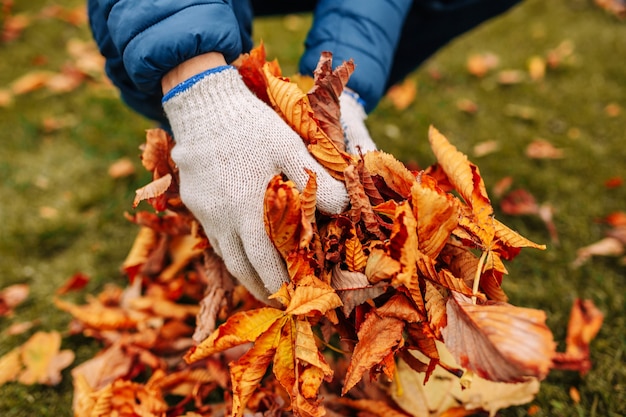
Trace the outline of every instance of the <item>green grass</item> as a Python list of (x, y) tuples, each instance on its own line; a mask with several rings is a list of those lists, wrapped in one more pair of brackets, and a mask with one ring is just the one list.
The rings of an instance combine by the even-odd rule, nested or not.
[[(541, 408), (536, 416), (626, 416), (625, 321), (624, 288), (626, 284), (625, 267), (613, 258), (595, 258), (577, 270), (570, 267), (577, 248), (603, 238), (604, 227), (596, 220), (614, 211), (626, 210), (626, 186), (608, 190), (603, 183), (613, 176), (625, 177), (626, 103), (624, 60), (626, 56), (626, 25), (594, 6), (592, 0), (530, 0), (510, 13), (456, 39), (411, 76), (419, 86), (416, 101), (407, 109), (399, 112), (385, 99), (367, 121), (378, 146), (405, 161), (413, 161), (424, 167), (434, 161), (426, 140), (428, 125), (434, 125), (478, 165), (489, 189), (505, 175), (553, 207), (561, 245), (551, 244), (546, 229), (537, 218), (507, 216), (498, 212), (498, 218), (534, 241), (548, 243), (547, 251), (525, 251), (510, 264), (504, 287), (515, 305), (544, 309), (562, 351), (571, 302), (577, 297), (591, 298), (605, 314), (605, 323), (592, 347), (593, 370), (583, 377), (571, 372), (553, 372), (544, 383), (534, 403)], [(131, 244), (137, 229), (122, 217), (131, 207), (134, 190), (148, 181), (139, 164), (138, 147), (151, 123), (126, 109), (114, 92), (85, 85), (68, 94), (52, 94), (43, 90), (16, 97), (12, 106), (0, 109), (1, 150), (0, 155), (0, 287), (15, 283), (30, 283), (31, 295), (12, 318), (0, 318), (0, 332), (15, 322), (40, 319), (37, 329), (65, 331), (69, 316), (53, 308), (52, 293), (77, 270), (93, 277), (85, 292), (96, 292), (107, 282), (125, 283), (119, 268)], [(64, 47), (71, 38), (90, 39), (89, 30), (52, 19), (35, 19), (18, 40), (0, 45), (0, 90), (24, 73), (38, 68), (58, 71), (68, 58)], [(573, 42), (574, 57), (540, 81), (500, 86), (494, 73), (478, 80), (465, 70), (468, 53), (489, 51), (499, 56), (501, 69), (525, 69), (530, 56), (542, 56), (565, 40)], [(0, 416), (71, 416), (71, 380), (66, 369), (63, 382), (57, 387), (27, 386), (11, 383), (0, 387)], [(265, 41), (269, 57), (278, 57), (285, 74), (294, 73), (310, 15), (287, 19), (281, 18), (259, 20), (255, 27), (256, 37)], [(524, 154), (525, 147), (535, 138), (542, 138), (565, 150), (565, 158), (558, 160), (529, 160)], [(107, 175), (108, 165), (124, 155), (136, 160), (137, 175), (116, 181)], [(62, 347), (77, 350), (77, 364), (91, 356), (97, 349), (90, 340), (69, 336)], [(473, 146), (487, 140), (499, 141), (500, 151), (478, 158), (472, 155)], [(0, 356), (25, 341), (31, 333), (10, 337), (0, 333)], [(67, 118), (71, 126), (47, 134), (41, 125), (46, 117)], [(48, 1), (16, 2), (15, 10), (35, 16)], [(456, 103), (461, 97), (473, 100), (480, 110), (471, 116), (458, 110)], [(510, 116), (511, 105), (533, 108), (532, 120)], [(609, 117), (604, 110), (608, 103), (616, 103), (623, 109), (620, 117)], [(504, 410), (502, 416), (524, 416), (527, 405)], [(575, 405), (568, 393), (571, 386), (581, 393), (581, 402)], [(81, 4), (77, 0), (55, 2), (70, 6)], [(437, 80), (429, 74), (435, 70), (442, 75)]]

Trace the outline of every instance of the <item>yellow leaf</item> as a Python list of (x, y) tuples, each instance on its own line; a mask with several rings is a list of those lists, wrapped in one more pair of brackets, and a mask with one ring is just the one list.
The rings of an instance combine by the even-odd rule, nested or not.
[(213, 354), (241, 344), (254, 341), (284, 315), (284, 311), (269, 307), (265, 307), (254, 310), (238, 312), (230, 316), (227, 321), (215, 330), (210, 336), (197, 346), (189, 351), (184, 358), (188, 363), (194, 362), (207, 357)]
[(0, 358), (0, 386), (7, 382), (12, 381), (16, 379), (23, 368), (22, 363), (20, 357), (20, 348), (15, 348), (1, 357)]
[(74, 353), (69, 350), (60, 351), (61, 339), (60, 333), (56, 332), (36, 332), (21, 348), (21, 359), (25, 368), (18, 378), (19, 382), (26, 384), (32, 384), (37, 383), (51, 385), (57, 385), (61, 380), (61, 376), (60, 371), (71, 364), (74, 360)]

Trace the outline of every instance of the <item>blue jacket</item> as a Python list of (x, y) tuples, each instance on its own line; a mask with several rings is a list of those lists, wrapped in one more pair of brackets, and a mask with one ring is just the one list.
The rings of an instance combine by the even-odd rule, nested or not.
[[(222, 52), (229, 63), (243, 52), (248, 52), (253, 47), (250, 30), (253, 16), (250, 0), (88, 0), (88, 7), (90, 22), (94, 37), (106, 59), (106, 73), (118, 88), (125, 102), (143, 115), (167, 125), (167, 121), (161, 107), (161, 78), (170, 70), (182, 62), (199, 54), (211, 51)], [(332, 51), (335, 65), (352, 58), (357, 67), (348, 85), (361, 96), (368, 111), (375, 107), (383, 95), (404, 20), (411, 6), (412, 0), (320, 0), (316, 5), (314, 23), (306, 41), (306, 50), (301, 60), (300, 71), (304, 74), (312, 74), (322, 51)]]

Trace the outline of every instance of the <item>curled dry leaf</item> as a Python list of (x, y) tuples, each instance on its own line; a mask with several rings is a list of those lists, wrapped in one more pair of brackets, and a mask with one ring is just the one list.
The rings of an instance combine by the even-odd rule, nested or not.
[(472, 304), (466, 297), (454, 295), (447, 300), (448, 325), (442, 331), (444, 343), (458, 363), (483, 378), (498, 382), (524, 382), (530, 377), (544, 379), (551, 367), (555, 349), (552, 334), (545, 325), (545, 315), (543, 311), (517, 307), (504, 303), (497, 303), (480, 305)]

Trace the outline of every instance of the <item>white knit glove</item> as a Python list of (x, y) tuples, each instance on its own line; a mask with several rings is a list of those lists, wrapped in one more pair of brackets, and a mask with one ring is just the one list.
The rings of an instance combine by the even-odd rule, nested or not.
[(245, 85), (236, 69), (229, 66), (222, 66), (198, 75), (182, 83), (165, 95), (163, 105), (171, 126), (176, 144), (172, 152), (172, 158), (179, 168), (181, 199), (201, 223), (210, 242), (217, 254), (222, 257), (228, 270), (258, 299), (267, 302), (267, 296), (277, 291), (288, 278), (285, 264), (266, 233), (264, 225), (263, 202), (267, 186), (272, 177), (282, 172), (302, 191), (308, 179), (307, 168), (317, 173), (317, 204), (319, 209), (328, 213), (339, 213), (344, 210), (349, 201), (344, 184), (332, 178), (310, 154), (302, 140), (281, 118), (278, 114), (254, 95)]
[(344, 132), (346, 147), (346, 151), (351, 154), (358, 154), (360, 148), (360, 152), (364, 154), (369, 151), (377, 150), (377, 147), (371, 138), (368, 130), (364, 122), (367, 117), (366, 113), (358, 95), (351, 90), (345, 89), (339, 97), (341, 116), (341, 121)]

